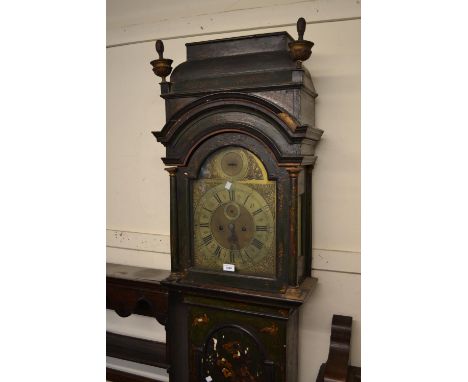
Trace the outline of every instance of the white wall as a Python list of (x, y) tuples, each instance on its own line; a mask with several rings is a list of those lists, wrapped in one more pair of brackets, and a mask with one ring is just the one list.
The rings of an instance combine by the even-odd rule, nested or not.
[[(179, 1), (170, 8), (168, 2), (140, 1), (132, 2), (112, 0), (108, 2), (107, 107), (107, 261), (125, 264), (169, 268), (169, 181), (160, 158), (164, 155), (164, 147), (153, 138), (150, 132), (161, 129), (164, 123), (164, 101), (160, 96), (158, 81), (152, 72), (149, 62), (156, 57), (154, 39), (165, 38), (165, 56), (174, 59), (174, 66), (186, 60), (184, 43), (249, 34), (285, 30), (295, 37), (295, 21), (302, 15), (309, 23), (304, 37), (315, 42), (312, 58), (305, 63), (312, 75), (317, 90), (316, 125), (325, 131), (317, 150), (318, 159), (314, 172), (313, 199), (313, 275), (319, 279), (318, 289), (302, 309), (300, 332), (300, 382), (315, 380), (319, 365), (327, 359), (331, 318), (334, 313), (350, 315), (354, 317), (351, 361), (355, 365), (360, 365), (360, 10), (359, 1), (312, 1), (308, 2), (252, 0), (248, 1)], [(158, 340), (164, 339), (164, 329), (153, 320), (143, 317), (120, 318), (108, 311), (108, 330)]]

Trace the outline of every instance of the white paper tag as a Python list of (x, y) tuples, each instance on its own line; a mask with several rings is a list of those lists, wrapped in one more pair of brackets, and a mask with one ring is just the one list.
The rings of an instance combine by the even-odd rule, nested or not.
[(232, 183), (228, 181), (227, 181), (225, 185), (225, 187), (227, 190), (231, 190), (230, 189), (232, 185)]
[(223, 264), (223, 271), (235, 272), (235, 265), (233, 264)]
[(212, 377), (210, 376), (208, 376), (204, 379), (208, 382), (211, 382), (212, 381)]

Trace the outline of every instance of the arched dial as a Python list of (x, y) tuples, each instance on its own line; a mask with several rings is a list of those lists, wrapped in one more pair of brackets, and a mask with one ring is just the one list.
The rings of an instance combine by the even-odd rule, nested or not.
[(267, 255), (271, 254), (274, 246), (274, 218), (269, 204), (262, 195), (251, 186), (245, 183), (224, 181), (215, 185), (202, 194), (194, 211), (194, 229), (195, 261), (200, 265), (221, 270), (224, 263), (236, 264), (236, 271), (251, 273), (255, 270), (257, 264), (262, 263)]

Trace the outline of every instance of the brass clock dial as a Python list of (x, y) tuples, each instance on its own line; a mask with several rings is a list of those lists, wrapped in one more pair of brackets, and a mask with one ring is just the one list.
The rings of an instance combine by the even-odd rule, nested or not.
[(205, 166), (206, 174), (215, 174), (215, 178), (201, 179), (194, 182), (194, 224), (193, 229), (195, 265), (202, 268), (223, 271), (223, 264), (234, 264), (237, 273), (273, 276), (275, 271), (275, 182), (264, 179), (251, 179), (248, 174), (262, 174), (256, 170), (259, 165), (254, 155), (240, 148), (222, 150)]

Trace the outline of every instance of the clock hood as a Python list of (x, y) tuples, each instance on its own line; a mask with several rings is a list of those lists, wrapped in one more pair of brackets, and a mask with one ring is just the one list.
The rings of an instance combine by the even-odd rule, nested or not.
[[(295, 41), (286, 31), (190, 43), (186, 44), (187, 60), (174, 68), (169, 80), (161, 82), (161, 96), (166, 102), (166, 123), (162, 130), (153, 133), (158, 140), (166, 146), (166, 157), (163, 161), (168, 165), (184, 165), (192, 153), (208, 136), (225, 131), (241, 131), (254, 137), (268, 145), (275, 154), (279, 163), (291, 163), (313, 164), (315, 160), (314, 150), (316, 144), (320, 139), (323, 131), (315, 127), (315, 99), (317, 95), (310, 74), (301, 61), (292, 55), (291, 47), (303, 41)], [(156, 47), (161, 58), (152, 62), (153, 67), (171, 60), (162, 58), (163, 46), (160, 40)]]
[(315, 95), (315, 90), (309, 72), (304, 68), (300, 69), (303, 75), (298, 76), (296, 63), (291, 59), (288, 48), (288, 44), (295, 40), (286, 32), (280, 32), (192, 43), (187, 44), (187, 61), (180, 64), (174, 69), (170, 78), (171, 86), (168, 94), (189, 93), (199, 94), (204, 92), (223, 91), (231, 90), (235, 91), (264, 88), (263, 89), (292, 87), (301, 85)]

